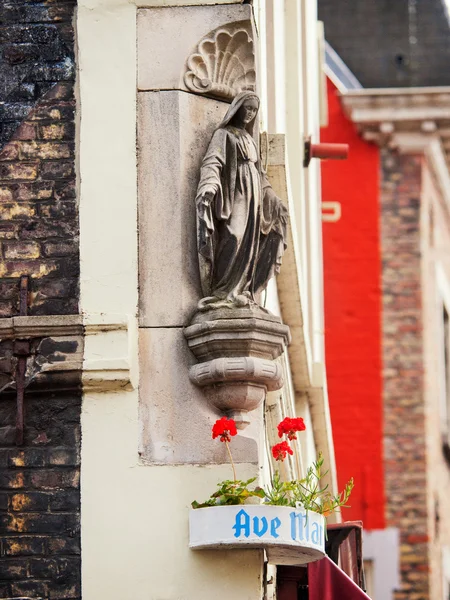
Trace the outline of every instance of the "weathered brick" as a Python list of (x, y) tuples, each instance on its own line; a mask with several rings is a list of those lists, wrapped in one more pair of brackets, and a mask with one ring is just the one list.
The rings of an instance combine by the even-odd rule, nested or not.
[(0, 222), (0, 239), (13, 239), (17, 237), (18, 231), (18, 224), (15, 222)]
[[(17, 122), (19, 120), (25, 119), (29, 114), (32, 108), (33, 108), (33, 104), (29, 102), (5, 102), (4, 104), (0, 104), (0, 123), (3, 122), (3, 125), (9, 121)], [(13, 123), (13, 129), (12, 134), (17, 127), (16, 123)]]
[(9, 502), (9, 495), (6, 493), (2, 492), (1, 494), (0, 492), (0, 511), (2, 511), (3, 512), (8, 510)]
[(14, 199), (17, 201), (46, 200), (52, 198), (54, 183), (52, 182), (40, 182), (29, 183), (19, 183), (14, 191)]
[(17, 203), (13, 204), (3, 203), (0, 206), (0, 219), (7, 221), (13, 219), (27, 218), (28, 219), (36, 214), (36, 207), (31, 204)]
[[(16, 436), (15, 426), (7, 425), (0, 428), (0, 446), (11, 446), (15, 444)], [(0, 473), (0, 487), (1, 485), (2, 477)]]
[(0, 298), (3, 300), (16, 300), (18, 296), (18, 281), (16, 280), (0, 279)]
[[(74, 105), (70, 102), (60, 102), (56, 105), (52, 104), (47, 105), (41, 104), (35, 108), (29, 118), (33, 121), (66, 121), (70, 122), (73, 121), (74, 115)], [(27, 116), (28, 112), (23, 115)]]
[(48, 598), (48, 590), (47, 583), (39, 580), (28, 579), (23, 581), (15, 581), (11, 582), (11, 594), (16, 598), (33, 598), (33, 600), (43, 600)]
[(80, 588), (80, 584), (61, 584), (49, 583), (48, 586), (49, 600), (66, 600), (64, 599), (72, 600), (80, 597), (81, 592)]
[[(39, 216), (46, 218), (54, 218), (58, 219), (74, 217), (76, 216), (78, 211), (78, 207), (76, 203), (72, 201), (57, 201), (59, 202), (45, 203), (41, 203), (39, 206)], [(55, 194), (58, 199), (57, 193), (55, 190)]]
[(76, 579), (76, 573), (79, 567), (80, 559), (76, 557), (64, 558), (56, 556), (52, 558), (31, 558), (28, 562), (28, 567), (32, 577), (51, 580), (51, 581), (60, 585), (67, 584), (73, 584)]
[(36, 124), (25, 121), (17, 128), (12, 137), (13, 140), (34, 140), (37, 135), (37, 126)]
[(10, 507), (13, 512), (28, 512), (47, 511), (49, 506), (49, 495), (41, 492), (24, 492), (11, 495), (10, 500)]
[(15, 306), (12, 302), (6, 302), (0, 301), (0, 317), (9, 317), (13, 315)]
[(21, 535), (16, 537), (11, 536), (0, 538), (3, 549), (4, 556), (30, 556), (44, 554), (46, 545), (46, 539), (44, 536), (40, 537), (34, 536), (25, 536)]
[(0, 152), (0, 161), (4, 161), (15, 160), (19, 158), (19, 152), (20, 148), (17, 142), (11, 142), (8, 144), (6, 144)]
[(33, 298), (33, 305), (44, 302), (48, 299), (53, 298), (73, 298), (77, 293), (77, 289), (78, 281), (75, 279), (58, 279), (50, 280), (43, 282), (40, 281), (36, 282), (36, 292), (32, 292)]
[[(72, 449), (64, 448), (48, 448), (46, 452), (47, 456), (47, 464), (53, 466), (62, 466), (69, 467), (78, 466), (80, 463), (79, 455), (77, 451)], [(79, 417), (79, 407), (68, 407), (73, 408), (76, 412), (76, 417), (77, 421)]]
[[(22, 142), (18, 148), (18, 152), (20, 149), (20, 155), (22, 159), (39, 158), (48, 160), (51, 159), (64, 159), (69, 158), (72, 154), (72, 150), (68, 143), (48, 142), (40, 142), (32, 141), (30, 142)], [(43, 172), (45, 173), (45, 168)]]
[[(46, 95), (46, 101), (62, 100), (64, 101), (69, 100), (73, 100), (74, 96), (73, 84), (69, 82), (59, 82), (52, 87)], [(60, 36), (63, 31), (70, 31), (70, 34), (66, 37), (73, 43), (73, 30), (71, 26), (68, 30), (62, 25), (59, 29)]]
[(34, 242), (25, 242), (18, 241), (14, 242), (4, 242), (3, 247), (4, 259), (15, 259), (38, 258), (40, 255), (40, 247), (38, 243)]
[(33, 488), (47, 490), (45, 489), (72, 488), (78, 488), (79, 484), (79, 471), (75, 469), (67, 470), (62, 470), (42, 469), (32, 472), (30, 478), (30, 484)]
[(49, 298), (44, 301), (35, 302), (29, 312), (30, 316), (38, 316), (47, 314), (50, 312), (54, 315), (77, 314), (79, 311), (79, 305), (77, 300), (73, 299), (64, 299), (66, 300), (51, 298)]
[(21, 44), (12, 44), (3, 46), (3, 57), (6, 63), (10, 65), (15, 65), (20, 64), (26, 62), (35, 61), (39, 56), (39, 47), (35, 44), (23, 43)]
[(0, 264), (0, 277), (11, 278), (19, 278), (25, 274), (38, 277), (44, 277), (50, 275), (59, 268), (59, 264), (54, 259), (53, 261), (48, 259), (40, 261), (32, 260), (28, 260), (6, 261)]
[[(0, 164), (0, 179), (19, 180), (36, 180), (38, 173), (38, 162), (4, 162)], [(44, 177), (48, 179), (52, 177)]]
[[(73, 161), (63, 161), (60, 160), (56, 161), (45, 161), (41, 163), (40, 172), (42, 179), (47, 180), (55, 180), (67, 178), (74, 176), (74, 165)], [(0, 175), (1, 177), (1, 170)]]
[(50, 511), (76, 511), (80, 509), (80, 498), (78, 490), (71, 490), (67, 491), (59, 491), (51, 495), (50, 500)]
[(8, 459), (8, 466), (14, 468), (20, 468), (39, 467), (46, 466), (47, 463), (46, 458), (46, 450), (39, 448), (25, 448), (9, 450)]
[(45, 140), (72, 140), (74, 137), (74, 124), (69, 122), (57, 122), (59, 123), (44, 124), (39, 126), (39, 137)]
[(0, 516), (0, 524), (3, 531), (9, 533), (26, 533), (49, 534), (61, 534), (69, 531), (70, 527), (68, 524), (68, 515), (61, 513), (26, 513), (8, 514), (2, 513)]
[(48, 553), (51, 555), (80, 555), (80, 542), (78, 538), (70, 537), (69, 536), (63, 537), (58, 537), (52, 537), (48, 539)]
[(12, 191), (9, 187), (0, 185), (0, 202), (8, 202), (12, 200), (13, 199), (13, 195)]
[(60, 200), (75, 199), (77, 196), (76, 184), (74, 179), (66, 181), (59, 181), (55, 182), (55, 197)]
[(73, 255), (77, 253), (78, 249), (78, 245), (73, 241), (67, 240), (69, 241), (49, 242), (44, 242), (43, 247), (44, 255), (51, 258), (54, 257), (61, 257)]
[(27, 577), (28, 568), (28, 564), (26, 559), (20, 559), (12, 558), (14, 559), (7, 558), (9, 559), (0, 559), (0, 580), (18, 580), (23, 579)]
[[(0, 489), (16, 489), (24, 487), (25, 479), (24, 473), (21, 471), (4, 470), (0, 470)], [(14, 443), (15, 441), (15, 430), (14, 432)], [(8, 445), (3, 443), (3, 446)]]

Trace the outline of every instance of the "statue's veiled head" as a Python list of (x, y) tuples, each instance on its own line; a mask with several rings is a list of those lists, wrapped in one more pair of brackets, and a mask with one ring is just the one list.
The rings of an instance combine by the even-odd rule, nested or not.
[(256, 118), (259, 108), (260, 101), (257, 95), (251, 91), (245, 91), (236, 95), (219, 127), (222, 128), (230, 124), (234, 124), (240, 126), (244, 126), (249, 133), (253, 135), (253, 130)]

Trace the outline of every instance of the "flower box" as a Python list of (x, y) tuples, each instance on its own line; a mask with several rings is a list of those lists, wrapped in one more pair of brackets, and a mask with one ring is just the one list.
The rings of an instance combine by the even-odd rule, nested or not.
[(215, 506), (190, 510), (190, 548), (195, 549), (252, 549), (265, 548), (270, 563), (285, 565), (301, 565), (321, 559), (325, 554), (325, 518), (320, 514), (302, 509), (283, 506), (249, 505)]

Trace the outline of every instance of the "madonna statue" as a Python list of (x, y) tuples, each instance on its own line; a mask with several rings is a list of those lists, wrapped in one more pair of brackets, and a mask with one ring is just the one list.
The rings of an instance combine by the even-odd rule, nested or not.
[(259, 107), (259, 98), (252, 92), (242, 92), (235, 97), (222, 122), (214, 133), (203, 161), (196, 199), (198, 248), (202, 286), (204, 297), (199, 304), (200, 310), (224, 307), (239, 307), (257, 303), (258, 294), (263, 290), (274, 273), (279, 271), (282, 256), (286, 247), (287, 209), (275, 194), (261, 166), (257, 145), (252, 135)]

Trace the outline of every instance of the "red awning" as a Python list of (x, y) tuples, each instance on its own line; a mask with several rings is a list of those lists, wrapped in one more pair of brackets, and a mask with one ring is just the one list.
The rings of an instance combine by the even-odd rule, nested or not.
[(370, 600), (369, 596), (367, 596), (357, 584), (329, 558), (325, 556), (322, 560), (308, 564), (308, 576), (309, 600)]

